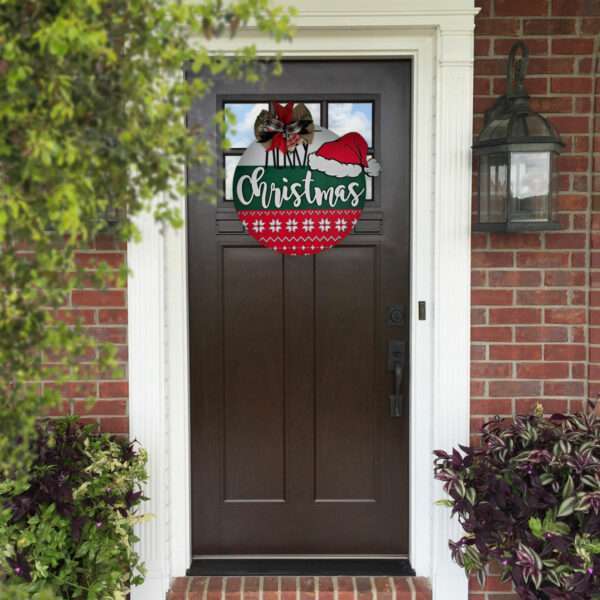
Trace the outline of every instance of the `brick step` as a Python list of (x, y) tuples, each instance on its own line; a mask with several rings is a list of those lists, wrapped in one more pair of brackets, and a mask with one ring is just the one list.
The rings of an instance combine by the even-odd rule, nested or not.
[(201, 577), (183, 577), (174, 579), (166, 600), (431, 600), (431, 590), (427, 579), (416, 577), (357, 577), (343, 576), (335, 577), (321, 576), (317, 577), (305, 576), (299, 577), (283, 576), (213, 577), (203, 576)]

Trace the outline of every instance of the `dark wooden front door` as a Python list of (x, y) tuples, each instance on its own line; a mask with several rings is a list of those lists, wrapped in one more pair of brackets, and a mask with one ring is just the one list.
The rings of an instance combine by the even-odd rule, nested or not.
[(382, 168), (356, 229), (341, 245), (314, 257), (284, 257), (260, 246), (244, 233), (227, 193), (216, 205), (191, 198), (188, 207), (193, 555), (342, 554), (347, 555), (406, 554), (408, 550), (408, 356), (403, 366), (404, 415), (391, 417), (390, 400), (395, 378), (388, 365), (389, 341), (409, 342), (409, 311), (411, 64), (407, 61), (286, 61), (282, 75), (256, 86), (238, 82), (218, 83), (211, 94), (196, 103), (189, 122), (208, 123), (216, 109), (228, 104), (238, 115), (238, 132), (223, 162), (229, 173), (250, 137), (253, 118), (263, 102), (291, 100), (306, 102), (321, 125), (343, 134), (347, 128), (363, 132)]

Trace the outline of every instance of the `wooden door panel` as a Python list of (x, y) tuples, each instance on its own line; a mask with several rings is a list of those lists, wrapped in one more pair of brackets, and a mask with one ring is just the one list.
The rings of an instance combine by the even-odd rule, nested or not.
[(374, 473), (377, 404), (375, 396), (374, 365), (376, 331), (375, 316), (377, 302), (375, 285), (376, 261), (376, 249), (372, 246), (353, 247), (341, 246), (315, 257), (315, 367), (315, 404), (316, 408), (315, 431), (316, 453), (316, 500), (374, 501), (376, 496)]
[[(410, 62), (409, 61), (301, 61), (285, 63), (283, 75), (253, 87), (243, 82), (218, 82), (212, 92), (197, 102), (189, 117), (190, 125), (209, 123), (213, 113), (228, 102), (292, 100), (320, 103), (323, 126), (328, 126), (328, 103), (369, 103), (373, 117), (373, 152), (384, 168), (354, 232), (339, 246), (315, 257), (283, 257), (259, 246), (244, 233), (231, 202), (221, 197), (215, 205), (193, 197), (188, 201), (193, 554), (406, 554), (408, 546), (408, 402), (403, 417), (391, 418), (388, 399), (394, 380), (386, 365), (389, 339), (408, 340), (410, 213)], [(386, 324), (386, 309), (395, 303), (405, 307), (405, 322), (393, 327)], [(205, 177), (207, 173), (189, 169), (190, 181)], [(408, 395), (408, 375), (403, 390)]]
[(223, 249), (223, 341), (224, 429), (222, 442), (224, 454), (224, 493), (226, 502), (258, 500), (263, 501), (282, 501), (285, 496), (285, 441), (284, 330), (283, 323), (284, 305), (283, 258), (273, 253), (265, 253), (261, 248), (227, 247)]

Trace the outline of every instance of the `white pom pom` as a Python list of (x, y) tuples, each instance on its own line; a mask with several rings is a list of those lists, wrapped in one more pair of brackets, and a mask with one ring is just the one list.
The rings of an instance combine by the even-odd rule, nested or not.
[(368, 159), (368, 165), (365, 171), (366, 174), (372, 177), (378, 176), (381, 171), (381, 166), (379, 162), (373, 158)]

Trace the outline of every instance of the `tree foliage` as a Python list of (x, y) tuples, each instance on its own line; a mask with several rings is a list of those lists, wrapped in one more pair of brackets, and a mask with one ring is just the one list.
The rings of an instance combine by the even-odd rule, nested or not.
[[(200, 0), (194, 3), (177, 0), (0, 0), (0, 474), (14, 476), (16, 468), (25, 465), (26, 452), (36, 416), (60, 398), (60, 387), (39, 386), (39, 382), (79, 378), (77, 357), (92, 348), (96, 355), (98, 371), (111, 367), (111, 349), (96, 344), (78, 324), (65, 323), (57, 309), (67, 303), (71, 291), (79, 286), (105, 285), (127, 275), (100, 267), (93, 277), (76, 263), (76, 249), (93, 245), (95, 237), (109, 227), (120, 241), (136, 238), (134, 216), (148, 210), (162, 223), (179, 226), (181, 219), (174, 201), (181, 191), (181, 174), (186, 163), (211, 164), (214, 159), (209, 144), (210, 131), (187, 130), (184, 119), (193, 99), (207, 92), (216, 74), (255, 81), (259, 76), (253, 47), (245, 47), (230, 57), (208, 52), (207, 38), (232, 34), (251, 22), (266, 35), (282, 40), (290, 36), (290, 10), (269, 5), (269, 0)], [(203, 74), (189, 83), (181, 75), (184, 64)], [(111, 225), (110, 215), (119, 214), (119, 220)]]

